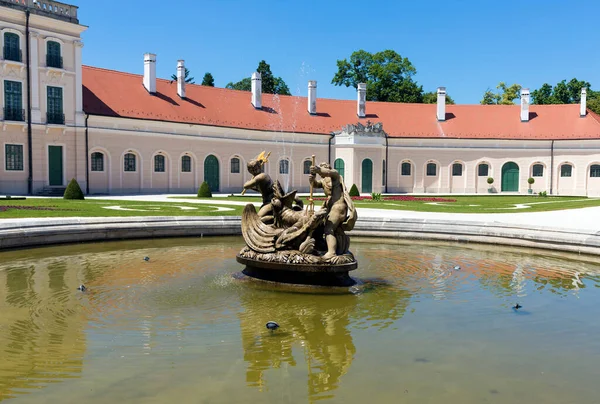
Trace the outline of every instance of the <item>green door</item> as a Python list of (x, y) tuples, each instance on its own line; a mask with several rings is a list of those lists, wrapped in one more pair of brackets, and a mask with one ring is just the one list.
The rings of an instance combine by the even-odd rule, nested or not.
[(205, 159), (204, 166), (204, 179), (208, 184), (210, 188), (211, 192), (219, 192), (219, 163), (217, 159), (214, 155), (210, 155)]
[(63, 186), (63, 161), (62, 146), (48, 146), (48, 153), (49, 161), (48, 159), (49, 175), (49, 186)]
[(506, 192), (519, 192), (519, 168), (517, 164), (513, 162), (508, 162), (503, 165), (502, 170), (502, 174), (501, 191)]
[(364, 159), (362, 163), (362, 188), (361, 192), (366, 193), (372, 193), (372, 182), (373, 164), (370, 159)]

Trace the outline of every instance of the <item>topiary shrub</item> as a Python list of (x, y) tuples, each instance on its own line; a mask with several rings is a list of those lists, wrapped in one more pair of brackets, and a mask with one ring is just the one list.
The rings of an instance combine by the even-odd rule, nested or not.
[(360, 196), (360, 194), (356, 185), (354, 184), (353, 184), (349, 192), (349, 194), (351, 197), (356, 196)]
[(66, 188), (64, 193), (63, 198), (69, 200), (85, 200), (84, 195), (77, 181), (73, 178), (70, 182)]
[(205, 181), (201, 184), (201, 185), (198, 191), (197, 197), (211, 198), (213, 196), (212, 195), (209, 184)]
[(487, 179), (487, 183), (491, 185), (492, 183), (493, 185), (494, 179), (492, 177), (488, 177)]

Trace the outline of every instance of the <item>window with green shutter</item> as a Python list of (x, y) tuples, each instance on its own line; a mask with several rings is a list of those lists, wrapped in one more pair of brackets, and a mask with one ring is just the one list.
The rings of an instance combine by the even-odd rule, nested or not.
[(47, 44), (46, 63), (48, 67), (63, 68), (63, 62), (61, 54), (61, 47), (60, 43), (53, 41), (48, 41)]
[(561, 177), (571, 177), (572, 175), (572, 166), (569, 164), (564, 164), (562, 165), (561, 166)]
[(488, 164), (480, 164), (478, 167), (478, 176), (482, 176), (486, 177), (488, 176), (489, 168)]
[(437, 167), (436, 163), (428, 163), (426, 167), (426, 175), (429, 176), (436, 176), (437, 174)]
[(61, 87), (57, 87), (47, 86), (47, 124), (64, 124), (65, 120), (63, 110), (63, 90)]
[(452, 167), (452, 176), (462, 176), (462, 173), (463, 167), (461, 163), (454, 163)]
[(23, 171), (23, 146), (19, 145), (5, 144), (5, 163), (6, 171)]
[(339, 158), (334, 161), (334, 169), (338, 172), (340, 176), (344, 177), (345, 175), (345, 163), (343, 159)]
[(407, 162), (403, 162), (401, 166), (401, 175), (404, 176), (410, 176), (411, 174), (411, 163)]
[(4, 83), (4, 97), (5, 101), (4, 112), (4, 119), (14, 121), (24, 121), (24, 115), (22, 91), (22, 83), (20, 82), (5, 80)]
[(6, 32), (4, 35), (4, 59), (13, 61), (22, 62), (22, 53), (20, 47), (20, 39), (18, 35), (14, 33)]

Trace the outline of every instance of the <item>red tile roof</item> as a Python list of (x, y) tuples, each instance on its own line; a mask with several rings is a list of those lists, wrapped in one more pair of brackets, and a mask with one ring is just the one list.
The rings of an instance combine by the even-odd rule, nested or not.
[[(260, 130), (304, 133), (327, 134), (341, 129), (345, 124), (359, 122), (356, 113), (356, 101), (350, 100), (317, 99), (317, 116), (311, 116), (307, 111), (307, 99), (303, 97), (262, 94), (263, 110), (256, 110), (251, 104), (251, 96), (249, 92), (193, 85), (186, 85), (186, 99), (182, 99), (177, 95), (176, 82), (162, 79), (157, 80), (157, 93), (151, 96), (142, 85), (142, 76), (99, 68), (83, 66), (83, 93), (84, 111), (89, 114), (165, 121)], [(579, 118), (579, 104), (561, 105), (530, 105), (530, 122), (520, 122), (520, 105), (448, 105), (446, 109), (447, 120), (443, 122), (436, 121), (436, 104), (414, 104), (379, 102), (367, 102), (367, 117), (361, 121), (382, 122), (384, 130), (390, 137), (405, 138), (466, 138), (505, 139), (579, 139), (600, 138), (600, 117), (589, 110), (587, 117)]]

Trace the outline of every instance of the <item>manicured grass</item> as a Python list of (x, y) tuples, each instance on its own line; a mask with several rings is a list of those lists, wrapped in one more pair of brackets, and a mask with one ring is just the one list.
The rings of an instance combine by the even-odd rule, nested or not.
[[(230, 206), (197, 204), (176, 202), (171, 203), (105, 200), (92, 199), (86, 200), (68, 200), (48, 198), (29, 198), (25, 200), (0, 200), (0, 219), (7, 218), (61, 217), (104, 217), (127, 216), (220, 216), (241, 215), (242, 206)], [(130, 210), (118, 210), (120, 209), (132, 209)], [(117, 207), (117, 209), (109, 207)]]
[[(415, 196), (415, 198), (439, 198), (456, 200), (453, 202), (431, 202), (426, 200), (406, 201), (397, 201), (391, 200), (387, 201), (355, 200), (355, 205), (360, 208), (404, 210), (432, 212), (469, 213), (517, 213), (547, 211), (581, 208), (595, 206), (600, 206), (600, 198), (574, 197), (563, 196), (559, 197), (542, 197), (530, 195), (512, 196), (492, 195), (463, 196), (430, 194), (425, 196)], [(213, 197), (212, 200), (244, 202), (260, 202), (260, 197), (244, 196), (229, 196), (227, 197)], [(316, 206), (320, 205), (323, 201), (315, 201)], [(384, 194), (383, 199), (389, 196)], [(199, 199), (194, 197), (188, 197), (192, 199)], [(305, 201), (308, 197), (302, 197)], [(202, 198), (208, 200), (212, 198)]]

